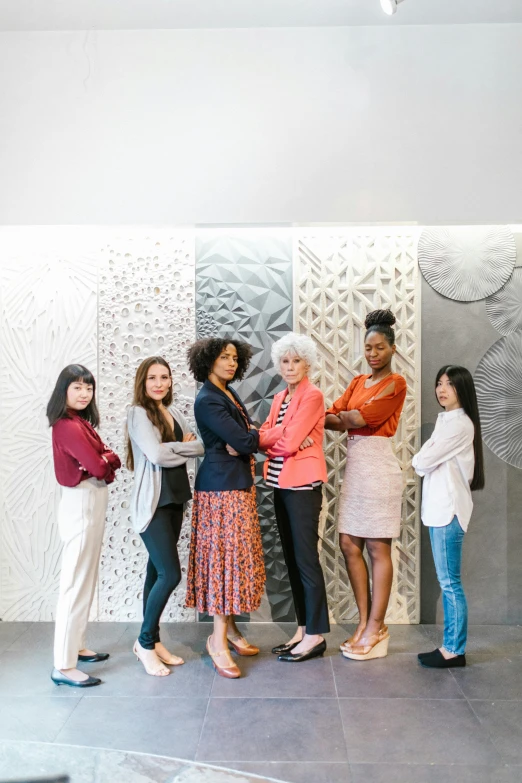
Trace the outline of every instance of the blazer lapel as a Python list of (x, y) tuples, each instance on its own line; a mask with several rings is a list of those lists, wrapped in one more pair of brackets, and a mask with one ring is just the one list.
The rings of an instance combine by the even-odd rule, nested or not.
[[(249, 429), (244, 419), (240, 414), (235, 405), (226, 394), (209, 380), (204, 381), (204, 385), (211, 393), (215, 393), (222, 397), (226, 402), (235, 418), (247, 429)], [(228, 387), (228, 389), (240, 405), (249, 423), (251, 423), (251, 421), (247, 411), (244, 405), (233, 388)]]
[[(291, 420), (297, 408), (298, 403), (301, 398), (305, 393), (310, 383), (309, 379), (305, 376), (298, 386), (290, 402), (282, 422), (282, 424), (288, 424)], [(283, 401), (283, 397), (281, 403), (281, 405)]]

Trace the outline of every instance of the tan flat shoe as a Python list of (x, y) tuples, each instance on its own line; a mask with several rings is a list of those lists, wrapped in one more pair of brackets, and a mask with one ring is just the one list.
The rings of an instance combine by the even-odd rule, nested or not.
[(136, 641), (133, 648), (133, 651), (139, 661), (141, 661), (145, 669), (146, 673), (152, 676), (166, 676), (171, 674), (170, 670), (162, 663), (154, 650), (147, 650), (140, 645), (138, 640)]
[[(206, 645), (206, 649), (212, 660), (213, 665), (217, 673), (224, 678), (232, 679), (241, 678), (241, 672), (238, 666), (233, 662), (228, 649), (215, 652), (212, 652), (210, 645), (211, 636), (209, 636)], [(225, 667), (219, 665), (215, 659), (223, 653), (226, 653), (230, 664)]]
[(184, 661), (182, 658), (171, 653), (166, 649), (162, 643), (156, 643), (155, 647), (155, 651), (160, 661), (164, 663), (171, 666), (176, 666), (183, 665)]
[(261, 651), (257, 647), (251, 644), (240, 635), (232, 639), (227, 637), (227, 641), (232, 647), (236, 653), (242, 656), (253, 656), (257, 655)]

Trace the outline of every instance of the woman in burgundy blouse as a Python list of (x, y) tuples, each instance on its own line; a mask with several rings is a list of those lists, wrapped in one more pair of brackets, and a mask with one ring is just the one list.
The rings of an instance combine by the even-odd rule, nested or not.
[(107, 484), (115, 480), (115, 471), (122, 466), (119, 457), (104, 445), (95, 429), (99, 423), (99, 415), (95, 400), (95, 381), (91, 372), (81, 365), (68, 365), (60, 374), (47, 407), (47, 415), (53, 430), (52, 436), (55, 473), (62, 490), (58, 513), (59, 534), (63, 543), (61, 577), (56, 616), (54, 651), (54, 667), (51, 677), (55, 683), (76, 687), (88, 687), (100, 684), (101, 680), (87, 675), (76, 668), (78, 660), (85, 663), (106, 660), (110, 655), (89, 650), (86, 646), (85, 634), (97, 578), (108, 498)]

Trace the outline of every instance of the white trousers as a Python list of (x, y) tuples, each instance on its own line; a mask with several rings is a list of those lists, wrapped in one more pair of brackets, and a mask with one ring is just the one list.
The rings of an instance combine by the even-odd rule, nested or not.
[(85, 634), (97, 579), (108, 499), (108, 492), (106, 482), (92, 478), (82, 481), (77, 487), (63, 487), (58, 513), (58, 522), (60, 537), (63, 543), (61, 575), (56, 617), (54, 648), (54, 667), (60, 670), (76, 667), (79, 651), (86, 646)]

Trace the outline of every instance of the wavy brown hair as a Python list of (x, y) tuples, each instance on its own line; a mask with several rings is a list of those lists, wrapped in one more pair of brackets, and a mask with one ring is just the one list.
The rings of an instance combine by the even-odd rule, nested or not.
[[(158, 406), (155, 401), (148, 396), (146, 390), (146, 379), (151, 366), (158, 364), (166, 368), (172, 380), (172, 375), (170, 367), (167, 361), (163, 357), (157, 356), (147, 358), (142, 362), (137, 369), (134, 386), (134, 392), (132, 405), (144, 408), (150, 421), (159, 431), (161, 436), (162, 442), (171, 442), (176, 439), (173, 431), (160, 411)], [(127, 432), (127, 455), (126, 464), (128, 469), (134, 471), (134, 460), (131, 441)], [(162, 402), (165, 407), (169, 407), (172, 402), (172, 384)]]

